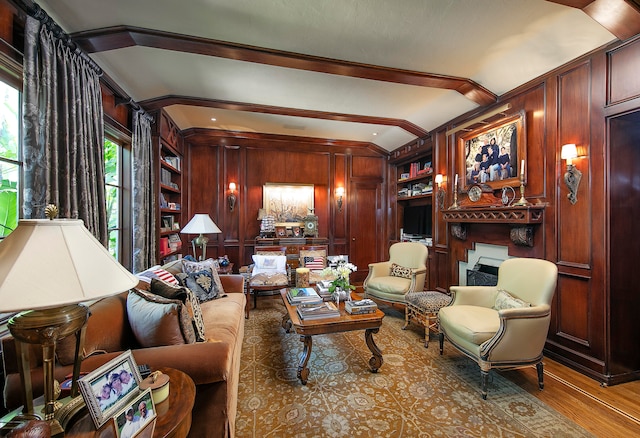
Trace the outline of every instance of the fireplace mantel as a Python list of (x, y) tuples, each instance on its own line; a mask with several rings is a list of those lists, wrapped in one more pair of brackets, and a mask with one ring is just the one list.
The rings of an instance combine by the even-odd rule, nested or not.
[(448, 209), (442, 212), (444, 221), (452, 224), (451, 231), (453, 236), (462, 240), (466, 240), (466, 229), (465, 224), (473, 223), (486, 224), (503, 224), (511, 226), (510, 235), (511, 239), (516, 245), (527, 246), (533, 246), (533, 239), (534, 225), (542, 223), (543, 219), (543, 215), (546, 204), (533, 204), (526, 206), (504, 206)]

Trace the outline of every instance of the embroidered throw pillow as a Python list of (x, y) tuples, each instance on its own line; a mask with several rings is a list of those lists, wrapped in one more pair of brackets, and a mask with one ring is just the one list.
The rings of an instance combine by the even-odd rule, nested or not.
[(191, 317), (196, 337), (196, 341), (201, 342), (206, 340), (203, 316), (198, 299), (192, 291), (186, 287), (182, 286), (174, 286), (156, 279), (152, 279), (150, 291), (155, 294), (168, 299), (180, 300), (185, 305), (190, 316)]
[(219, 278), (219, 275), (217, 271), (219, 265), (218, 261), (211, 258), (201, 262), (195, 262), (183, 260), (183, 266), (182, 271), (189, 274), (196, 272), (200, 272), (204, 270), (209, 270), (215, 283), (216, 287), (220, 294), (224, 293), (222, 284)]
[(254, 267), (252, 273), (252, 275), (262, 274), (260, 273), (271, 274), (282, 273), (286, 274), (286, 259), (287, 259), (285, 255), (271, 256), (257, 255), (253, 255), (252, 258), (254, 262)]
[(500, 310), (514, 308), (531, 307), (531, 304), (515, 297), (514, 297), (505, 290), (499, 289), (494, 304), (493, 309)]
[(392, 264), (390, 274), (390, 276), (392, 276), (410, 279), (411, 277), (412, 272), (412, 268), (403, 267), (403, 266), (393, 263)]
[(212, 272), (208, 269), (203, 269), (202, 271), (194, 272), (189, 274), (185, 273), (178, 274), (178, 277), (182, 285), (186, 287), (194, 293), (200, 303), (213, 300), (222, 295), (222, 294), (213, 278)]

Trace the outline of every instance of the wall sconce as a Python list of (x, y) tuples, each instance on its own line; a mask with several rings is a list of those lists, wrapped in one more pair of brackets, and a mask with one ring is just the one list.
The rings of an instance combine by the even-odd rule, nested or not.
[(232, 213), (233, 212), (236, 204), (237, 198), (235, 194), (236, 186), (235, 182), (230, 182), (229, 185), (230, 194), (229, 194), (227, 199), (228, 201), (229, 209)]
[(440, 209), (444, 209), (444, 203), (445, 193), (444, 189), (440, 188), (443, 181), (443, 175), (441, 174), (436, 174), (435, 178), (435, 182), (437, 186), (437, 201), (439, 208)]
[(344, 191), (344, 187), (337, 187), (336, 190), (336, 195), (337, 201), (338, 211), (342, 211), (343, 201)]
[(566, 159), (567, 169), (564, 175), (564, 180), (569, 192), (567, 196), (569, 200), (572, 204), (576, 204), (577, 200), (577, 192), (581, 180), (582, 174), (572, 163), (572, 159), (578, 157), (576, 144), (566, 144), (562, 146), (561, 153), (561, 159)]

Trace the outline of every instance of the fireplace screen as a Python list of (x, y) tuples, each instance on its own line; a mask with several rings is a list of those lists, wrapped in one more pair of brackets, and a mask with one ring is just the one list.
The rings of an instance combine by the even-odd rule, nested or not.
[(466, 284), (469, 286), (493, 286), (497, 285), (498, 275), (498, 267), (477, 263), (473, 268), (467, 270), (467, 280)]

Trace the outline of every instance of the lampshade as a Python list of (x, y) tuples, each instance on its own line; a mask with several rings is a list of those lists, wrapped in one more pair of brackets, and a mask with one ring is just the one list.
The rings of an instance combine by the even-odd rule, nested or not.
[(0, 243), (0, 312), (10, 312), (57, 307), (105, 297), (127, 290), (137, 285), (138, 279), (119, 264), (107, 250), (85, 227), (82, 220), (60, 219), (52, 220), (20, 220), (17, 228)]
[(194, 216), (184, 228), (182, 228), (181, 233), (188, 234), (200, 234), (221, 233), (221, 231), (209, 216), (208, 214), (195, 214)]
[(570, 159), (575, 158), (579, 155), (577, 153), (577, 148), (575, 144), (566, 144), (562, 146), (561, 153), (561, 159)]
[(441, 184), (443, 181), (443, 175), (441, 174), (436, 174), (435, 179), (435, 183), (437, 184)]

